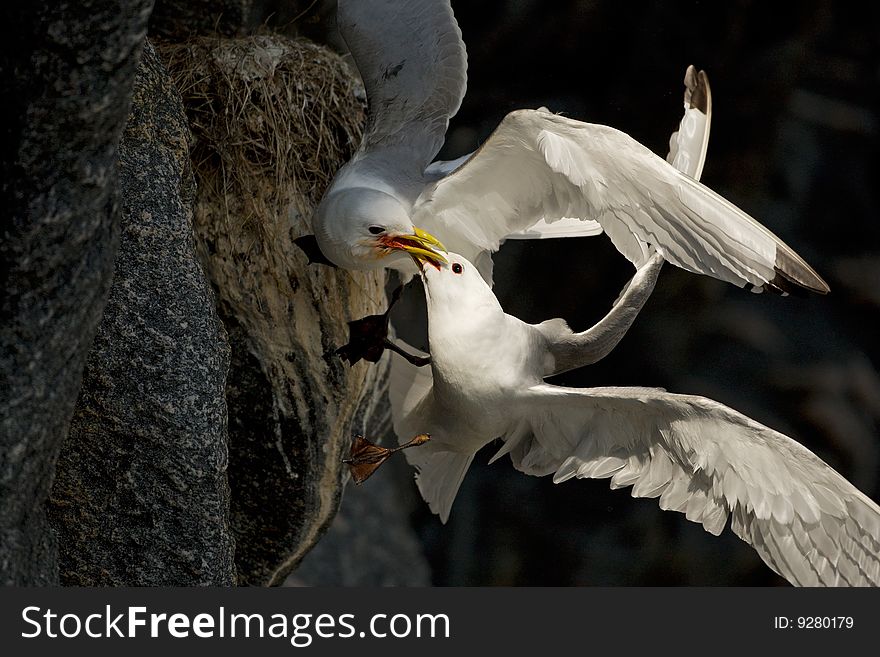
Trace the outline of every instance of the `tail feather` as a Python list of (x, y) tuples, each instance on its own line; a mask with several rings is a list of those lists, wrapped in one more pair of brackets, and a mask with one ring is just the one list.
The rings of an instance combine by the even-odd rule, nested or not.
[(406, 452), (408, 458), (417, 469), (416, 482), (421, 494), (433, 513), (438, 514), (442, 522), (446, 523), (449, 517), (451, 507), (466, 473), (474, 457), (473, 453), (450, 452), (433, 449), (430, 442), (418, 449)]
[[(408, 462), (417, 470), (416, 483), (423, 498), (433, 512), (439, 515), (442, 522), (446, 522), (458, 490), (473, 459), (474, 454), (447, 451), (442, 444), (429, 441), (419, 447), (404, 451)], [(430, 432), (430, 427), (424, 423), (431, 414), (425, 405), (430, 405), (428, 398), (433, 382), (430, 367), (416, 367), (401, 357), (392, 357), (389, 393), (395, 432), (401, 444), (409, 440), (417, 433)], [(398, 339), (398, 344), (410, 352), (422, 356), (428, 356)]]

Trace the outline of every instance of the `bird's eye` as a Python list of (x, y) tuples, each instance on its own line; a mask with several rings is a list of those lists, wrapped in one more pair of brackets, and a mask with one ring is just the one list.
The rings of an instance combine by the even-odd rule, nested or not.
[(377, 235), (385, 232), (385, 231), (384, 227), (376, 225), (373, 225), (368, 228), (369, 232), (374, 235)]
[(461, 264), (457, 263), (452, 264), (452, 269), (453, 273), (457, 274), (461, 274), (463, 272), (463, 268)]

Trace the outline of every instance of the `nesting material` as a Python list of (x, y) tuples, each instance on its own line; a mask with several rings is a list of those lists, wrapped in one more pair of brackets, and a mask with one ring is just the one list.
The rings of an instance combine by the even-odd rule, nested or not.
[[(289, 40), (278, 36), (258, 36), (242, 39), (201, 38), (182, 44), (164, 44), (159, 48), (185, 103), (196, 142), (192, 155), (201, 188), (200, 198), (224, 199), (242, 207), (230, 209), (247, 220), (270, 216), (284, 210), (292, 201), (302, 213), (316, 205), (336, 171), (349, 158), (360, 141), (365, 114), (363, 87), (338, 55), (307, 40)], [(256, 226), (262, 230), (272, 228), (264, 220)]]
[[(366, 113), (359, 78), (336, 54), (311, 42), (276, 36), (257, 36), (240, 39), (201, 38), (184, 44), (163, 44), (158, 48), (182, 95), (194, 137), (192, 157), (198, 188), (194, 221), (197, 248), (218, 296), (220, 314), (230, 329), (234, 363), (259, 362), (256, 372), (231, 371), (228, 385), (232, 514), (239, 578), (244, 584), (280, 583), (316, 541), (336, 513), (344, 474), (341, 464), (355, 433), (381, 431), (387, 363), (349, 368), (332, 352), (347, 341), (347, 321), (383, 311), (386, 303), (383, 272), (351, 272), (312, 264), (292, 241), (310, 232), (309, 219), (331, 178), (357, 148)], [(241, 358), (235, 357), (237, 335), (244, 335)], [(252, 382), (265, 381), (262, 391)]]

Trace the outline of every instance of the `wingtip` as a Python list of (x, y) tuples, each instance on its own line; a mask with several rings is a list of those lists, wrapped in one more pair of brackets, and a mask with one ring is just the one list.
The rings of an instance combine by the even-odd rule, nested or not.
[(794, 292), (800, 289), (824, 295), (830, 293), (830, 286), (819, 274), (803, 261), (793, 258), (778, 248), (774, 269), (777, 275), (771, 283), (788, 292)]
[(711, 94), (708, 79), (705, 71), (696, 69), (694, 65), (689, 65), (686, 71), (684, 82), (686, 88), (685, 93), (685, 103), (690, 107), (697, 109), (707, 115)]

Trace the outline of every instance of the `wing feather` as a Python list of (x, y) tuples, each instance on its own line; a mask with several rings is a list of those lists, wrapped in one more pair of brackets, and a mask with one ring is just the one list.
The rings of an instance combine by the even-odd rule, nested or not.
[(360, 150), (373, 154), (391, 148), (397, 166), (420, 176), (442, 146), (449, 120), (458, 111), (466, 89), (467, 56), (461, 33), (448, 0), (338, 0), (337, 21), (340, 32), (351, 52), (364, 83), (369, 104), (368, 120)]
[[(413, 436), (405, 437), (414, 430), (408, 423), (418, 408), (429, 396), (432, 390), (433, 380), (429, 367), (418, 367), (402, 358), (396, 356), (391, 359), (390, 366), (389, 389), (389, 398), (392, 414), (392, 423), (401, 445)], [(409, 345), (401, 339), (397, 338), (395, 343), (409, 353), (423, 358), (430, 355)]]
[[(690, 66), (685, 73), (684, 113), (677, 130), (670, 136), (670, 150), (667, 159), (674, 167), (696, 180), (700, 179), (706, 156), (711, 124), (711, 96), (708, 79), (705, 73)], [(550, 222), (543, 218), (524, 230), (507, 236), (507, 239), (544, 239), (578, 237), (598, 235), (604, 231), (602, 227), (597, 221), (566, 217)], [(451, 174), (473, 154), (456, 162), (456, 167), (446, 167), (445, 175)]]
[(651, 245), (674, 265), (742, 286), (786, 289), (785, 282), (823, 293), (829, 288), (817, 273), (787, 245), (742, 210), (650, 151), (629, 136), (610, 127), (586, 123), (540, 111), (520, 110), (510, 113), (477, 152), (450, 175), (429, 185), (417, 200), (413, 210), (413, 222), (441, 235), (451, 249), (465, 255), (475, 249), (496, 251), (502, 240), (514, 233), (525, 231), (541, 216), (548, 225), (565, 217), (597, 221), (620, 251), (637, 266), (643, 263)]
[(517, 444), (501, 448), (510, 454), (515, 468), (532, 475), (554, 474), (555, 483), (572, 478), (611, 478), (612, 488), (632, 486), (633, 497), (659, 497), (660, 508), (679, 511), (717, 536), (730, 518), (732, 531), (754, 547), (768, 565), (796, 585), (880, 585), (880, 507), (810, 451), (793, 440), (711, 400), (650, 389), (624, 388), (565, 388), (543, 384), (531, 388), (517, 400), (514, 426), (505, 438)]
[(700, 179), (705, 161), (710, 133), (712, 108), (711, 92), (707, 76), (704, 71), (697, 71), (694, 66), (689, 66), (685, 73), (684, 112), (679, 128), (670, 138), (670, 150), (666, 160), (676, 168), (696, 180)]

